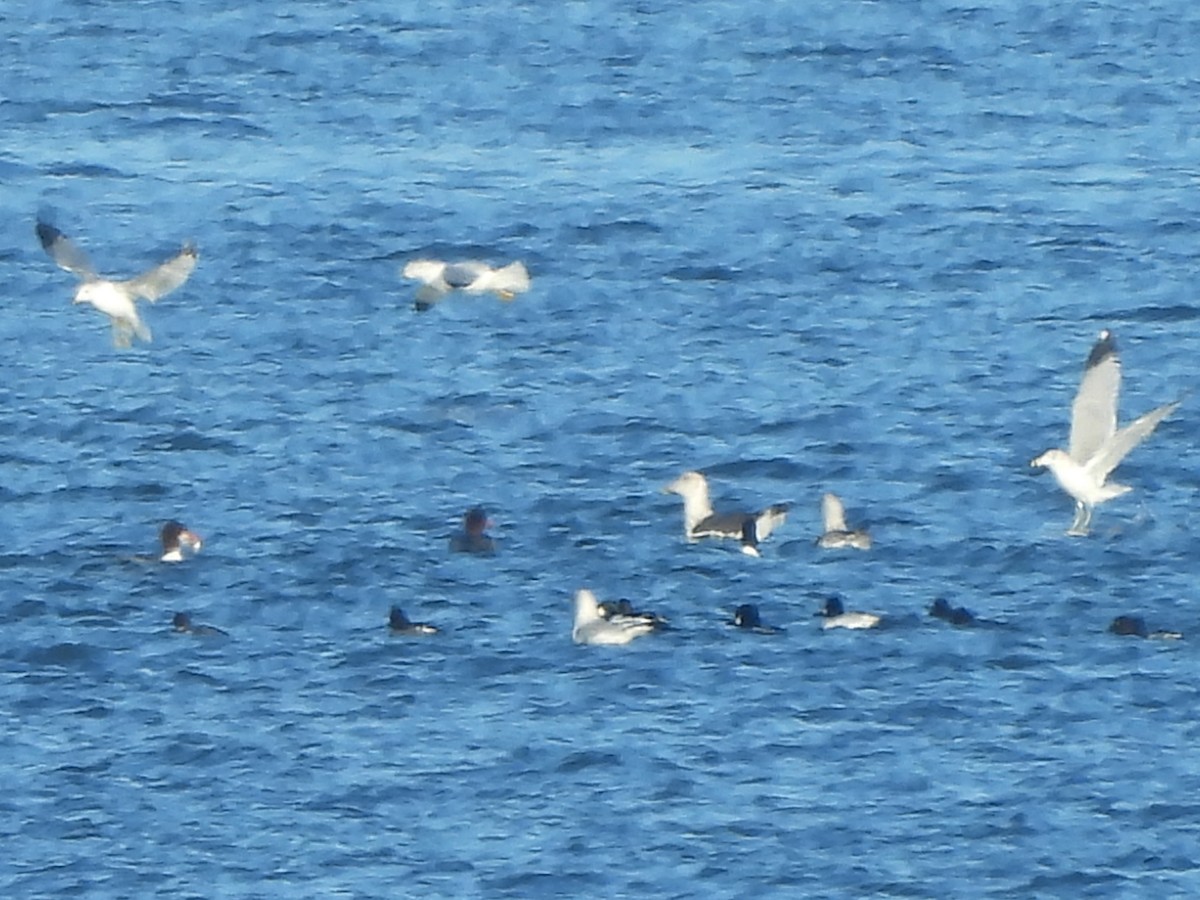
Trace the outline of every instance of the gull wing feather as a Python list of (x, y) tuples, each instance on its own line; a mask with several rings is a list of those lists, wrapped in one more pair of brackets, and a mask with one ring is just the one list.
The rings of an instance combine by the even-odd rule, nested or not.
[(1068, 455), (1080, 465), (1086, 465), (1116, 433), (1117, 413), (1121, 377), (1120, 362), (1114, 338), (1108, 330), (1102, 332), (1089, 355), (1079, 389), (1073, 402)]
[(78, 246), (55, 227), (45, 222), (37, 222), (36, 233), (43, 248), (59, 267), (74, 274), (84, 280), (93, 280), (98, 277), (87, 256)]
[(1131, 451), (1154, 431), (1158, 424), (1175, 410), (1183, 401), (1179, 400), (1156, 408), (1140, 417), (1113, 435), (1093, 456), (1086, 465), (1086, 470), (1097, 479), (1098, 484), (1103, 484), (1108, 475)]
[(173, 291), (185, 283), (196, 265), (198, 254), (195, 246), (189, 243), (184, 245), (176, 256), (164, 263), (121, 284), (131, 295), (141, 297), (152, 302)]
[(527, 269), (520, 261), (515, 261), (501, 268), (493, 270), (485, 267), (469, 289), (471, 293), (490, 291), (495, 292), (503, 297), (510, 298), (515, 294), (527, 291), (530, 285), (530, 280)]
[(402, 271), (403, 277), (420, 281), (427, 284), (431, 284), (440, 280), (446, 267), (445, 263), (441, 261), (428, 259), (409, 260)]
[(824, 493), (822, 500), (823, 528), (825, 532), (844, 532), (848, 530), (846, 525), (844, 507), (839, 497), (832, 493)]
[(788, 508), (787, 504), (776, 504), (758, 513), (755, 519), (756, 532), (758, 540), (764, 540), (775, 530), (784, 524)]

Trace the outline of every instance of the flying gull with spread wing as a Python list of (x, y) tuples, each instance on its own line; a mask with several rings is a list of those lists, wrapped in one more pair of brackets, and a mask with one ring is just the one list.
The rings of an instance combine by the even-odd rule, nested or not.
[(1061, 488), (1076, 500), (1075, 516), (1067, 535), (1086, 536), (1095, 506), (1131, 491), (1132, 487), (1107, 481), (1108, 476), (1131, 451), (1154, 431), (1158, 424), (1177, 408), (1181, 400), (1160, 406), (1143, 415), (1121, 429), (1117, 429), (1117, 411), (1121, 378), (1121, 368), (1115, 340), (1111, 332), (1104, 329), (1090, 352), (1079, 389), (1073, 402), (1068, 450), (1050, 449), (1032, 461), (1030, 466), (1049, 468)]
[(495, 293), (500, 299), (508, 301), (530, 288), (530, 277), (523, 263), (516, 261), (500, 268), (493, 268), (480, 261), (466, 261), (450, 263), (429, 259), (419, 259), (408, 262), (402, 271), (403, 277), (421, 282), (421, 286), (416, 295), (416, 308), (423, 311), (428, 309), (452, 291), (459, 290), (469, 294)]
[(151, 331), (139, 317), (135, 301), (140, 298), (153, 302), (173, 291), (185, 283), (196, 265), (198, 254), (194, 245), (185, 243), (179, 253), (165, 262), (128, 280), (112, 280), (101, 277), (92, 266), (86, 254), (70, 239), (54, 226), (44, 222), (38, 222), (36, 232), (42, 247), (59, 267), (76, 275), (82, 281), (74, 294), (74, 303), (91, 303), (95, 308), (109, 316), (112, 324), (114, 345), (122, 348), (130, 346), (135, 335), (144, 342), (151, 342)]

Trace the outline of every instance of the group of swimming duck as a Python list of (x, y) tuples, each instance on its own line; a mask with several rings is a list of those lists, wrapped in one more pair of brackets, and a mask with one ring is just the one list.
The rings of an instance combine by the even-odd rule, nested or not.
[[(1118, 430), (1116, 415), (1122, 369), (1112, 333), (1102, 330), (1087, 359), (1082, 379), (1073, 402), (1068, 450), (1050, 449), (1033, 460), (1030, 466), (1050, 469), (1061, 488), (1075, 500), (1075, 517), (1067, 534), (1086, 536), (1095, 506), (1130, 492), (1129, 486), (1107, 482), (1108, 476), (1132, 449), (1150, 435), (1181, 404), (1180, 400), (1159, 406)], [(176, 256), (130, 280), (109, 280), (98, 275), (85, 253), (57, 227), (39, 220), (34, 231), (50, 259), (80, 280), (73, 302), (88, 302), (110, 318), (115, 345), (128, 348), (134, 336), (149, 343), (152, 333), (139, 316), (135, 300), (156, 301), (185, 284), (198, 261), (196, 246), (186, 242)], [(759, 545), (786, 520), (787, 504), (775, 504), (755, 513), (714, 513), (706, 478), (697, 471), (685, 472), (662, 490), (682, 497), (687, 541), (709, 538), (738, 539), (743, 553), (759, 556)], [(496, 269), (474, 260), (455, 262), (420, 259), (407, 262), (401, 274), (422, 284), (415, 297), (416, 310), (426, 310), (455, 290), (470, 294), (492, 293), (505, 301), (530, 288), (529, 273), (520, 261)], [(664, 620), (654, 614), (634, 611), (625, 600), (613, 605), (599, 602), (591, 591), (583, 588), (576, 593), (573, 639), (581, 644), (624, 644), (663, 626)], [(866, 531), (847, 528), (843, 504), (834, 493), (822, 496), (823, 531), (817, 542), (823, 548), (871, 549), (871, 537)], [(486, 533), (488, 522), (483, 509), (475, 508), (466, 513), (463, 532), (451, 540), (455, 552), (494, 553), (495, 543)], [(831, 597), (820, 611), (825, 628), (871, 629), (881, 623), (880, 615), (845, 611), (839, 598)], [(180, 523), (171, 520), (162, 527), (163, 562), (180, 562), (185, 550), (198, 551), (202, 541)], [(1150, 631), (1138, 616), (1120, 616), (1109, 626), (1113, 633), (1151, 637), (1179, 637), (1178, 632)], [(939, 599), (928, 612), (955, 625), (975, 624), (973, 614)], [(393, 607), (388, 624), (396, 633), (429, 634), (438, 631), (433, 625), (410, 622), (399, 607)], [(762, 623), (756, 608), (748, 603), (734, 611), (734, 625), (761, 632), (779, 631)], [(211, 626), (194, 626), (186, 613), (177, 613), (172, 624), (180, 632), (224, 634)]]

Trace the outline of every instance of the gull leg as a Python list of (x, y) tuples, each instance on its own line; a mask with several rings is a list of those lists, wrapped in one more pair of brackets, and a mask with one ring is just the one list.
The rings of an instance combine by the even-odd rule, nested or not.
[(112, 326), (113, 344), (115, 348), (125, 349), (130, 347), (132, 343), (132, 331), (128, 325), (123, 321), (116, 318), (111, 319)]
[(1089, 528), (1092, 512), (1091, 507), (1077, 500), (1075, 516), (1070, 528), (1066, 533), (1071, 536), (1086, 536), (1089, 532)]

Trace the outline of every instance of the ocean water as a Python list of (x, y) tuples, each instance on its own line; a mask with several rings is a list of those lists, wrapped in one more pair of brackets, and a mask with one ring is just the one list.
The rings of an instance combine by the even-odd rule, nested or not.
[[(1200, 7), (1188, 2), (880, 2), (246, 3), (80, 2), (3, 9), (0, 175), (3, 179), (0, 586), (0, 893), (7, 897), (535, 897), (1048, 897), (1195, 896), (1200, 889), (1198, 737), (1195, 394), (1118, 471), (1135, 492), (1100, 508), (1089, 539), (1064, 537), (1073, 504), (1029, 459), (1065, 441), (1070, 401), (1096, 333), (1113, 329), (1125, 363), (1124, 420), (1196, 388)], [(97, 311), (70, 303), (74, 283), (42, 253), (33, 232), (39, 214), (79, 241), (104, 273), (135, 274), (194, 239), (202, 257), (189, 283), (143, 312), (156, 340), (118, 351)], [(794, 504), (760, 559), (683, 540), (679, 501), (659, 489), (691, 467), (708, 473), (717, 505)], [(416, 256), (526, 261), (534, 286), (512, 303), (460, 296), (419, 314), (398, 268)], [(571, 644), (571, 594), (581, 585), (665, 614), (674, 627), (621, 649)], [(869, 553), (819, 551), (819, 496), (834, 489), (877, 542)], [(466, 507), (487, 506), (501, 550), (493, 559), (448, 554), (446, 543)], [(139, 563), (171, 516), (205, 536), (204, 551), (181, 566)], [(876, 633), (822, 632), (812, 615), (829, 593), (889, 619)], [(1104, 629), (1121, 612), (1185, 632), (1176, 643), (1113, 637)], [(924, 614), (939, 595), (1001, 625), (956, 630)], [(384, 626), (390, 604), (443, 629), (432, 639), (392, 638)], [(743, 601), (787, 631), (773, 638), (736, 632), (726, 623)], [(176, 609), (231, 632), (216, 641), (171, 633)]]

